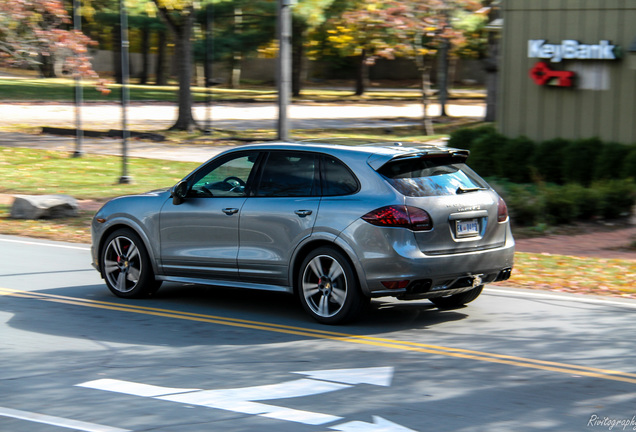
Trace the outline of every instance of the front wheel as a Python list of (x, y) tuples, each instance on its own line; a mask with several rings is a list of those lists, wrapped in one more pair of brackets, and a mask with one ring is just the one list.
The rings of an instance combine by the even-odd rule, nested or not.
[(481, 293), (484, 287), (485, 286), (481, 285), (468, 291), (450, 296), (430, 298), (429, 300), (433, 303), (439, 308), (444, 309), (449, 309), (458, 308), (475, 300)]
[(137, 298), (152, 295), (160, 288), (161, 281), (156, 281), (148, 253), (140, 237), (130, 229), (121, 229), (110, 234), (104, 243), (101, 255), (101, 264), (102, 274), (108, 287), (112, 293), (119, 297), (126, 298)]
[(352, 320), (360, 313), (368, 300), (360, 291), (354, 271), (346, 258), (338, 251), (330, 247), (323, 247), (311, 252), (304, 260), (301, 266), (298, 277), (298, 292), (301, 303), (305, 310), (317, 321), (326, 324), (337, 324)]

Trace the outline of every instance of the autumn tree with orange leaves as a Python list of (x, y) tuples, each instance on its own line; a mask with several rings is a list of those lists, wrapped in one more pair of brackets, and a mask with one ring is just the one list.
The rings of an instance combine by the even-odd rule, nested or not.
[(56, 58), (64, 60), (64, 70), (76, 76), (88, 78), (97, 78), (97, 73), (93, 70), (88, 53), (88, 47), (95, 43), (80, 31), (68, 30), (72, 24), (71, 20), (61, 0), (21, 0), (7, 1), (0, 1), (0, 65), (5, 67), (38, 68)]
[(459, 9), (474, 10), (481, 6), (480, 1), (468, 0), (358, 0), (351, 3), (349, 8), (339, 17), (331, 20), (328, 40), (342, 55), (357, 57), (358, 71), (356, 82), (356, 95), (363, 95), (365, 88), (366, 68), (379, 58), (393, 59), (397, 57), (409, 58), (414, 60), (421, 78), (421, 83), (423, 110), (423, 125), (427, 134), (433, 134), (432, 121), (427, 112), (432, 61), (444, 45), (459, 45), (463, 37), (462, 32), (454, 29), (451, 20), (453, 10)]

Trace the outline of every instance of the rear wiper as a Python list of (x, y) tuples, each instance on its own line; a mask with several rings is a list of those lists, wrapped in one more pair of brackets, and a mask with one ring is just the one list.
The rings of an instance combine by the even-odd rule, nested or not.
[(488, 189), (484, 187), (464, 188), (460, 187), (456, 190), (456, 194), (461, 194), (479, 191), (487, 190)]

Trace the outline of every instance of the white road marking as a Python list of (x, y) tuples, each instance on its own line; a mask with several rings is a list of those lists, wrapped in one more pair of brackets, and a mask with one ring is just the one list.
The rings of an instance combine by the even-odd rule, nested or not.
[(157, 397), (161, 396), (181, 393), (196, 392), (203, 391), (200, 389), (172, 388), (138, 383), (111, 379), (102, 379), (75, 385), (78, 387), (84, 387), (138, 396), (145, 397)]
[(632, 299), (626, 299), (626, 301), (617, 301), (593, 298), (582, 296), (579, 297), (574, 295), (561, 295), (556, 293), (544, 292), (531, 292), (513, 289), (507, 290), (487, 287), (484, 293), (502, 294), (506, 294), (524, 297), (530, 297), (545, 298), (555, 300), (569, 301), (593, 304), (604, 305), (617, 306), (636, 309), (636, 302)]
[(407, 428), (378, 416), (373, 416), (373, 423), (369, 423), (358, 421), (356, 421), (345, 423), (331, 427), (330, 429), (343, 432), (416, 432), (411, 429)]
[(31, 241), (17, 240), (0, 238), (0, 241), (12, 243), (16, 243), (20, 244), (31, 245), (43, 246), (61, 248), (79, 250), (90, 251), (90, 247), (72, 246), (68, 245), (58, 244), (43, 242), (33, 242)]
[[(337, 416), (264, 404), (258, 401), (294, 398), (314, 395), (351, 388), (355, 384), (366, 384), (382, 386), (389, 386), (393, 375), (394, 367), (378, 367), (376, 368), (342, 369), (321, 371), (293, 372), (299, 374), (307, 375), (314, 379), (303, 378), (276, 384), (227, 389), (207, 390), (164, 387), (111, 379), (103, 379), (81, 383), (76, 386), (157, 399), (161, 400), (212, 408), (311, 425), (320, 425), (338, 421), (343, 418)], [(366, 424), (375, 428), (377, 424)]]
[(348, 384), (366, 384), (382, 386), (390, 386), (394, 370), (394, 367), (377, 367), (375, 368), (367, 368), (347, 369), (331, 370), (300, 372), (293, 372), (293, 373), (306, 375), (314, 379), (326, 381), (330, 381)]
[(0, 416), (8, 417), (23, 420), (55, 426), (85, 432), (132, 432), (128, 430), (90, 423), (41, 414), (1, 407), (0, 408)]

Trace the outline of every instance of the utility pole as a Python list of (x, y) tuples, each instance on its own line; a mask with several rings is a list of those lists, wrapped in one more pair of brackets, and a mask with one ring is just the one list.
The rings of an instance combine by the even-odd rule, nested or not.
[(206, 19), (205, 38), (204, 69), (205, 91), (205, 107), (206, 117), (204, 130), (204, 134), (208, 135), (211, 134), (211, 96), (212, 64), (211, 66), (212, 58), (212, 54), (211, 50), (212, 44), (211, 37), (212, 39), (212, 11), (213, 3), (206, 4)]
[[(83, 129), (81, 115), (81, 109), (83, 101), (83, 92), (80, 73), (76, 71), (75, 74), (75, 84), (74, 88), (75, 104), (76, 130), (76, 143), (75, 150), (72, 156), (75, 158), (81, 157), (83, 154), (82, 146), (83, 142)], [(81, 9), (80, 0), (73, 0), (73, 14), (74, 30), (81, 32)]]
[(128, 21), (125, 0), (120, 0), (121, 43), (121, 53), (122, 59), (121, 63), (122, 71), (121, 95), (122, 113), (122, 174), (119, 180), (119, 184), (128, 184), (132, 183), (132, 178), (128, 176), (127, 163), (127, 154), (128, 150), (127, 145), (128, 136), (127, 113), (127, 106), (129, 98), (128, 90), (129, 66), (129, 51), (128, 28)]
[(291, 10), (291, 6), (295, 4), (295, 0), (279, 0), (278, 27), (279, 51), (278, 86), (278, 104), (279, 108), (278, 129), (278, 139), (282, 141), (287, 141), (290, 139), (289, 130), (288, 109), (291, 91)]
[(440, 117), (447, 117), (446, 107), (448, 98), (448, 89), (449, 85), (448, 74), (448, 58), (450, 47), (450, 41), (445, 33), (449, 26), (450, 15), (447, 0), (444, 0), (444, 8), (443, 12), (444, 26), (442, 29), (442, 37), (439, 61), (439, 71), (438, 73), (439, 89)]

